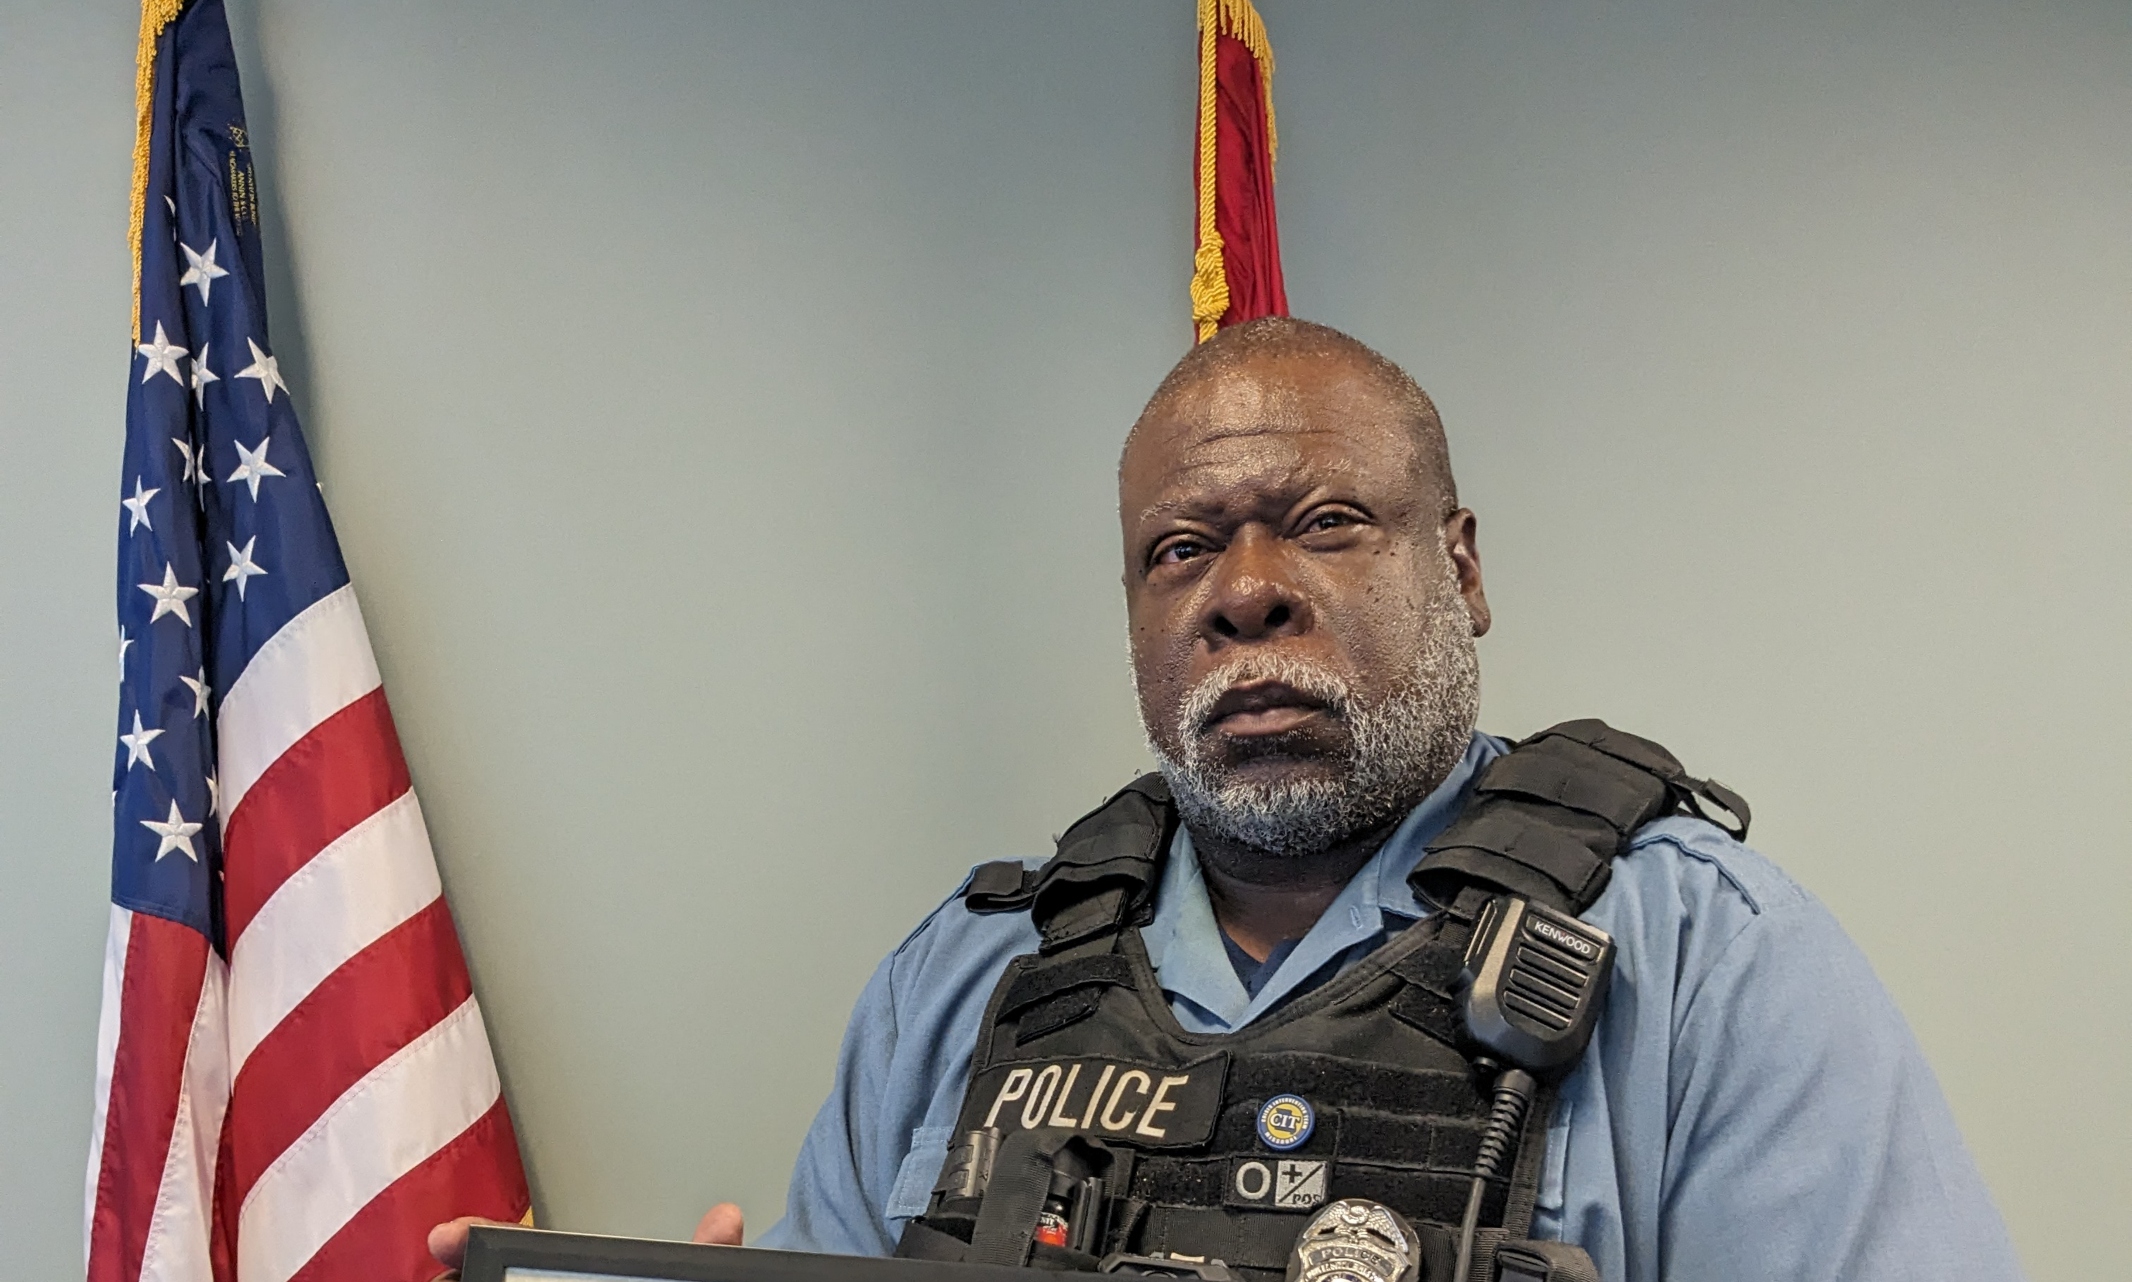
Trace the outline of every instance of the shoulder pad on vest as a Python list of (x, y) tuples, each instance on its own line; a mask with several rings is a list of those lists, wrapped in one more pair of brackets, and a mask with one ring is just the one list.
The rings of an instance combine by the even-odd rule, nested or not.
[(1012, 861), (983, 865), (973, 875), (964, 896), (967, 906), (976, 913), (1028, 910), (1043, 936), (1042, 952), (1051, 953), (1088, 938), (1131, 924), (1152, 900), (1157, 871), (1175, 823), (1168, 787), (1157, 773), (1136, 780), (1071, 826), (1059, 840), (1056, 856), (1032, 872)]
[(1638, 828), (1670, 813), (1687, 812), (1717, 824), (1737, 838), (1744, 837), (1750, 816), (1746, 801), (1719, 783), (1692, 778), (1670, 752), (1654, 742), (1616, 730), (1595, 718), (1555, 725), (1520, 743), (1481, 772), (1471, 804), (1430, 846), (1409, 880), (1417, 892), (1437, 904), (1451, 904), (1461, 889), (1474, 885), (1513, 893), (1575, 915), (1589, 907), (1606, 887), (1614, 860)]

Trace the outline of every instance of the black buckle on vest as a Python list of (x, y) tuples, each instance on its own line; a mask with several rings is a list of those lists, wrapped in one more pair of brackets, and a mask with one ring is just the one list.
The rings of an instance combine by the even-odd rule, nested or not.
[[(1751, 811), (1745, 799), (1733, 790), (1714, 779), (1700, 780), (1684, 776), (1678, 785), (1680, 804), (1696, 816), (1728, 833), (1735, 840), (1744, 842), (1751, 820)], [(1705, 802), (1714, 804), (1720, 813), (1714, 814), (1705, 808)]]

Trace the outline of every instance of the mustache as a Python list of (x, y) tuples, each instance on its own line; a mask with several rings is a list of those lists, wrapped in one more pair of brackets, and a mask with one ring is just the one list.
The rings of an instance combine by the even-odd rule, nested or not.
[(1194, 736), (1205, 732), (1216, 716), (1219, 704), (1232, 689), (1250, 682), (1277, 682), (1320, 704), (1332, 716), (1346, 720), (1355, 703), (1353, 687), (1343, 675), (1327, 667), (1285, 654), (1241, 655), (1222, 664), (1197, 682), (1182, 700), (1176, 724)]

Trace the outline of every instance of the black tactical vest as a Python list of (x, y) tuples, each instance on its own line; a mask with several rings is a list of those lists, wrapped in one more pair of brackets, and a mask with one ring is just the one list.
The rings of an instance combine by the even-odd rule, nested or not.
[[(1469, 1063), (1458, 979), (1477, 916), (1496, 894), (1515, 894), (1575, 915), (1603, 891), (1612, 861), (1640, 826), (1680, 809), (1710, 819), (1709, 800), (1746, 825), (1747, 806), (1722, 786), (1690, 778), (1664, 748), (1590, 720), (1560, 724), (1518, 745), (1481, 772), (1469, 809), (1427, 849), (1410, 882), (1438, 911), (1416, 922), (1337, 977), (1232, 1034), (1192, 1034), (1176, 1023), (1140, 940), (1178, 820), (1160, 776), (1143, 776), (1067, 831), (1050, 863), (1031, 873), (1012, 861), (980, 867), (964, 896), (972, 912), (1030, 911), (1042, 944), (1009, 964), (988, 1006), (949, 1156), (924, 1214), (906, 1229), (899, 1255), (1074, 1269), (1114, 1252), (1221, 1260), (1253, 1282), (1277, 1277), (1312, 1210), (1337, 1198), (1364, 1197), (1403, 1213), (1421, 1235), (1425, 1278), (1445, 1278), (1489, 1111), (1488, 1082)], [(1495, 1246), (1528, 1233), (1552, 1090), (1538, 1099), (1507, 1178), (1492, 1183), (1483, 1204), (1475, 1277), (1486, 1278)], [(1070, 1210), (1074, 1238), (1045, 1232)]]

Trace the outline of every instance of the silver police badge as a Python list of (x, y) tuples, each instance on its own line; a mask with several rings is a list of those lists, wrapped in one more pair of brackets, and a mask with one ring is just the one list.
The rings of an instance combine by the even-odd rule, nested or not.
[(1362, 1198), (1334, 1201), (1309, 1222), (1291, 1252), (1286, 1275), (1287, 1282), (1418, 1282), (1421, 1262), (1420, 1244), (1413, 1228), (1391, 1208)]

